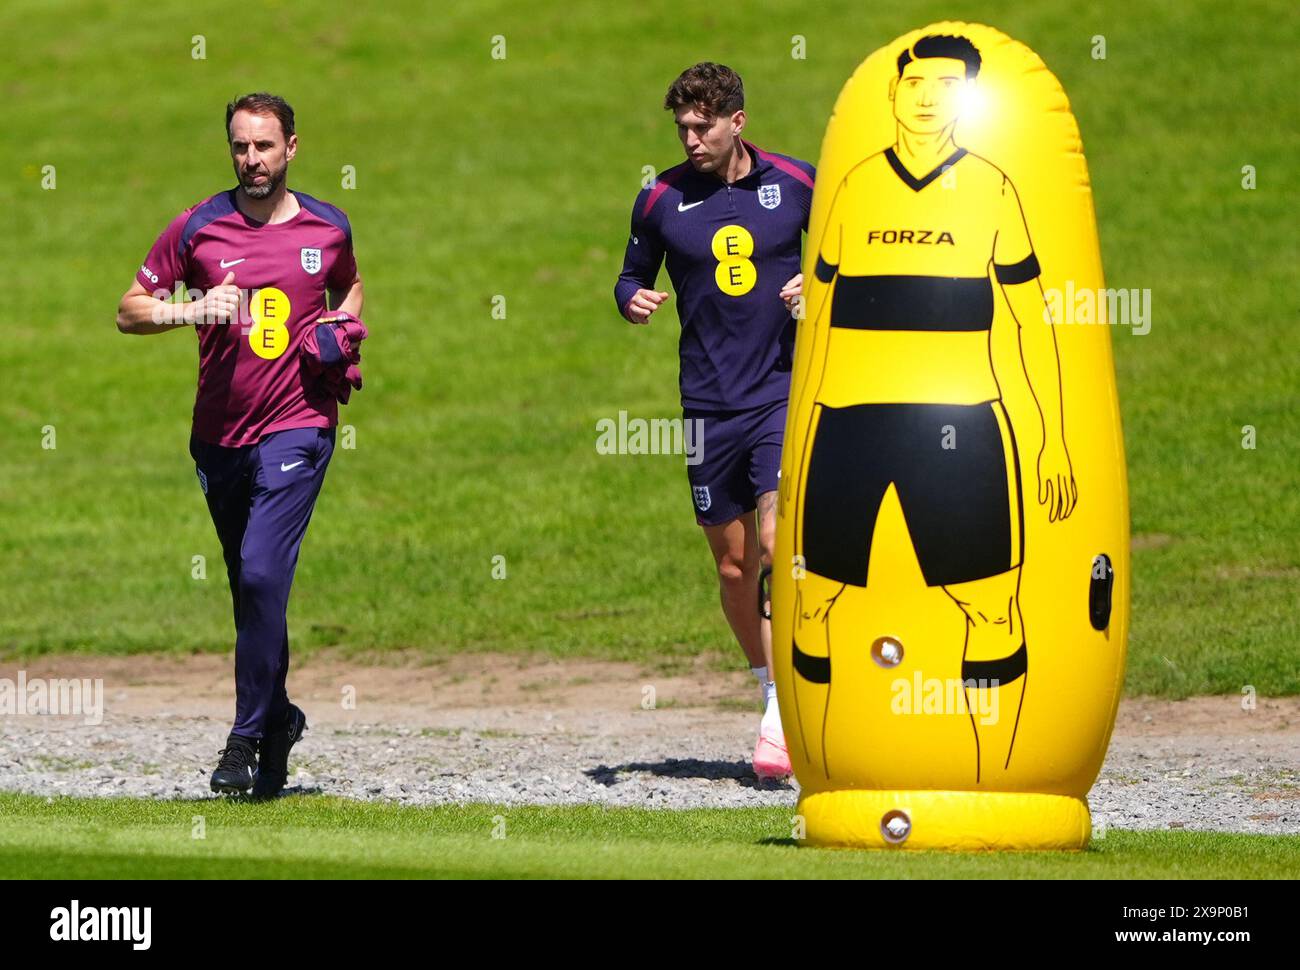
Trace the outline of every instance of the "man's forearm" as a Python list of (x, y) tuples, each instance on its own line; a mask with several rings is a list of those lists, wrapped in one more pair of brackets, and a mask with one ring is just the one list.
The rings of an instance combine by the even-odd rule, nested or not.
[(1055, 323), (1044, 319), (1046, 305), (1040, 284), (1036, 280), (1025, 284), (1004, 285), (1002, 289), (1018, 325), (1019, 347), (1023, 371), (1032, 396), (1038, 405), (1043, 424), (1044, 442), (1064, 438), (1064, 425), (1059, 354), (1055, 334)]
[(172, 303), (144, 295), (136, 295), (124, 299), (119, 306), (117, 317), (117, 327), (122, 333), (144, 335), (169, 332), (193, 323), (193, 303)]
[(363, 302), (362, 279), (358, 278), (347, 291), (329, 291), (330, 308), (334, 311), (348, 313), (360, 319)]

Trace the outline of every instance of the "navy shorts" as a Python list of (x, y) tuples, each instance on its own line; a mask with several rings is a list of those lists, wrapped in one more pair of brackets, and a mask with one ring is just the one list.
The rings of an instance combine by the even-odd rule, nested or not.
[(1000, 574), (1020, 564), (1023, 554), (1023, 509), (1015, 438), (1001, 401), (973, 405), (871, 404), (840, 408), (820, 407), (815, 422), (800, 533), (807, 571), (846, 584), (865, 587), (877, 512), (889, 486), (894, 484), (918, 561), (928, 586), (952, 585)]
[(757, 496), (777, 489), (787, 409), (787, 400), (781, 399), (753, 409), (721, 412), (686, 409), (683, 414), (684, 421), (698, 421), (695, 438), (699, 461), (693, 465), (688, 455), (688, 474), (697, 521), (702, 526), (721, 525), (755, 510)]

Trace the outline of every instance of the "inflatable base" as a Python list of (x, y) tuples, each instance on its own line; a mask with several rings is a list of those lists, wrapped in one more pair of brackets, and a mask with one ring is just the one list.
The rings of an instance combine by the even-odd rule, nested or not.
[(1083, 850), (1088, 844), (1092, 827), (1087, 801), (1070, 796), (1048, 794), (971, 791), (894, 791), (844, 790), (808, 794), (800, 799), (798, 811), (806, 820), (805, 846), (888, 849), (980, 851), (985, 850)]

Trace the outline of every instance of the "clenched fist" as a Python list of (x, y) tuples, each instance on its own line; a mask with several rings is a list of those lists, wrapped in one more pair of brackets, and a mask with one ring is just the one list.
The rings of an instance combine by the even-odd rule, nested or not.
[(643, 289), (639, 289), (628, 302), (624, 309), (624, 315), (633, 324), (648, 324), (651, 315), (659, 306), (669, 298), (669, 293)]
[(241, 299), (241, 292), (233, 283), (235, 274), (230, 270), (220, 285), (210, 290), (199, 300), (187, 305), (187, 322), (202, 324), (230, 323), (237, 314)]

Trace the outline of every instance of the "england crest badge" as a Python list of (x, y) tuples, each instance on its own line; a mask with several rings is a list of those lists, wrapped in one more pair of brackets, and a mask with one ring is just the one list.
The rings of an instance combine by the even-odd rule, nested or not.
[(711, 500), (710, 491), (708, 486), (693, 486), (693, 494), (696, 507), (701, 512), (707, 512), (711, 506)]
[(300, 253), (302, 267), (308, 274), (317, 274), (321, 268), (321, 249), (302, 248)]
[(780, 205), (781, 197), (780, 186), (776, 184), (770, 185), (761, 185), (758, 190), (758, 199), (761, 205), (767, 209), (775, 209)]

